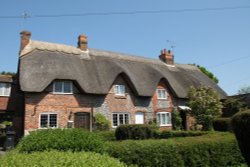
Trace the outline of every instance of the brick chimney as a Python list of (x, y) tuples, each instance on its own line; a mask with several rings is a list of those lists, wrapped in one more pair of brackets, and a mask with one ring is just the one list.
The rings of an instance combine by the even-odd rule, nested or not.
[(29, 43), (31, 35), (31, 32), (25, 30), (20, 33), (21, 37), (21, 41), (20, 50), (21, 52), (28, 43)]
[(161, 50), (161, 55), (160, 53), (159, 59), (166, 63), (166, 64), (170, 65), (174, 65), (174, 56), (169, 49), (168, 52), (166, 49), (162, 49), (164, 50)]
[(88, 45), (87, 36), (82, 34), (80, 36), (79, 34), (78, 41), (78, 48), (84, 51), (85, 51), (89, 48), (88, 47), (87, 43)]

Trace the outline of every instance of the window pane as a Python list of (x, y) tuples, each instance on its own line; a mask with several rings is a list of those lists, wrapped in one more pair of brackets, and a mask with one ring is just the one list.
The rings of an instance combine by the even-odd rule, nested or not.
[(0, 83), (0, 95), (4, 95), (4, 83)]
[(49, 127), (57, 127), (57, 114), (50, 114), (49, 117)]
[(162, 118), (162, 124), (165, 125), (166, 123), (166, 114), (161, 114)]
[(47, 128), (48, 122), (48, 115), (46, 114), (42, 114), (40, 118), (40, 128)]
[(63, 82), (54, 82), (54, 92), (61, 93), (63, 92), (62, 85), (63, 87)]
[(160, 125), (161, 125), (161, 116), (158, 112), (157, 117), (157, 124)]
[(72, 82), (64, 82), (64, 93), (72, 93)]
[(117, 114), (113, 114), (113, 126), (118, 126), (117, 118)]
[(171, 117), (170, 113), (167, 113), (167, 124), (171, 124)]
[(124, 114), (125, 116), (125, 124), (129, 124), (129, 115), (128, 114)]
[(125, 116), (123, 114), (119, 114), (119, 125), (120, 125), (124, 124), (124, 120), (123, 116)]
[(6, 96), (10, 96), (10, 84), (7, 84), (6, 82), (4, 90), (4, 95)]
[(123, 85), (115, 85), (114, 90), (116, 95), (125, 95), (125, 86)]

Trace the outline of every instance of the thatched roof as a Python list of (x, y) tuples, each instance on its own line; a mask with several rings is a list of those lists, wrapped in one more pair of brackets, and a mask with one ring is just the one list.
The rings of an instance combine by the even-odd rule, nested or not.
[(13, 81), (13, 77), (9, 75), (0, 75), (0, 82), (8, 83), (12, 83)]
[(176, 97), (181, 98), (186, 98), (189, 90), (191, 86), (197, 87), (202, 85), (212, 87), (220, 94), (221, 98), (225, 98), (226, 94), (220, 87), (205, 75), (196, 67), (191, 65), (177, 64), (173, 66), (169, 66), (163, 62), (157, 59), (153, 59), (145, 58), (112, 52), (93, 49), (89, 49), (86, 51), (82, 51), (75, 47), (50, 43), (34, 41), (31, 41), (20, 54), (20, 65), (19, 69), (20, 73), (20, 83), (22, 91), (33, 92), (42, 92), (54, 79), (66, 79), (76, 81), (82, 90), (87, 93), (94, 94), (107, 94), (116, 78), (121, 74), (126, 77), (137, 96), (152, 96), (154, 93), (159, 81), (163, 79), (170, 87)]

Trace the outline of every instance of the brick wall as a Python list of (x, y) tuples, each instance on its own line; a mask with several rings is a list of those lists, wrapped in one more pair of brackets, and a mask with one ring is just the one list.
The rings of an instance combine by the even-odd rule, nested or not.
[[(152, 97), (140, 97), (136, 96), (134, 90), (130, 88), (131, 83), (128, 81), (121, 75), (114, 81), (113, 85), (125, 85), (125, 96), (119, 96), (115, 95), (114, 90), (114, 86), (111, 87), (109, 93), (106, 95), (92, 95), (81, 93), (78, 90), (77, 86), (74, 86), (74, 94), (53, 94), (52, 91), (53, 88), (52, 83), (43, 93), (25, 93), (25, 108), (24, 127), (26, 135), (28, 132), (39, 128), (40, 114), (43, 113), (56, 113), (58, 118), (58, 128), (66, 128), (69, 120), (74, 120), (74, 114), (80, 112), (85, 112), (90, 113), (90, 119), (97, 113), (101, 113), (108, 119), (112, 122), (112, 113), (129, 113), (130, 121), (131, 125), (135, 123), (135, 112), (142, 112), (144, 115), (144, 122), (147, 123), (155, 118), (155, 113), (161, 111), (167, 111), (171, 112), (173, 106), (172, 99), (170, 93), (166, 101), (162, 100), (162, 103), (166, 103), (170, 106), (167, 108), (159, 108), (158, 101), (156, 94)], [(158, 87), (167, 89), (165, 84), (161, 82)], [(164, 127), (170, 129), (172, 127)]]

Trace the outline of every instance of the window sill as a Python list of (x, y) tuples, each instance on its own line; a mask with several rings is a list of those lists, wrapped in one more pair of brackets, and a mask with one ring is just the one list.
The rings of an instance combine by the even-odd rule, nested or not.
[(0, 95), (0, 97), (10, 97), (10, 95)]
[(163, 125), (159, 125), (159, 127), (171, 127), (173, 125), (171, 124), (165, 124)]
[(52, 92), (52, 94), (59, 95), (73, 95), (73, 93), (60, 93)]
[(126, 99), (127, 98), (126, 95), (115, 95), (115, 98), (120, 99)]

